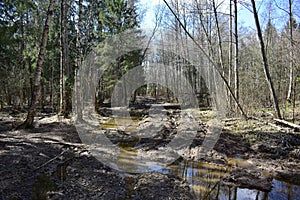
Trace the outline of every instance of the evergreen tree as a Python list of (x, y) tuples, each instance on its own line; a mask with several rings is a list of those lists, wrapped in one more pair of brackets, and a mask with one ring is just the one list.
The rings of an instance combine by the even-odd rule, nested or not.
[[(138, 29), (138, 23), (136, 9), (134, 6), (127, 1), (121, 0), (105, 0), (103, 9), (100, 12), (99, 23), (102, 27), (101, 36), (105, 38), (120, 34), (127, 30), (132, 29)], [(103, 100), (110, 97), (116, 82), (121, 78), (124, 73), (133, 67), (138, 66), (141, 62), (141, 51), (137, 50), (121, 56), (117, 58), (117, 60), (110, 66), (108, 68), (103, 76), (100, 84), (102, 89), (104, 89), (101, 96), (99, 96), (99, 99)], [(100, 51), (110, 51), (109, 49), (116, 47), (106, 47), (107, 49), (103, 49)], [(139, 34), (137, 30), (137, 38)]]

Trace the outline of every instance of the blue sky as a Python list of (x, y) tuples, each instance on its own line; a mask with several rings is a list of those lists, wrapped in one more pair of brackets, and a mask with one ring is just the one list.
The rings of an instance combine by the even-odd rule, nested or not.
[[(284, 26), (288, 19), (288, 14), (276, 7), (276, 4), (285, 9), (288, 7), (287, 0), (277, 0), (272, 2), (272, 7), (271, 18), (273, 23), (276, 24), (277, 28), (280, 29)], [(247, 3), (243, 4), (239, 4), (238, 22), (240, 26), (246, 27), (250, 29), (255, 29), (255, 25), (254, 21), (253, 14), (249, 9), (251, 9), (251, 5), (250, 0), (242, 0)], [(145, 0), (140, 0), (141, 7), (145, 10), (145, 14), (143, 23), (143, 27), (151, 28), (153, 26), (153, 22), (155, 18), (154, 14), (154, 10), (155, 6), (160, 5), (158, 4), (164, 5), (163, 0), (151, 0), (153, 1)], [(269, 18), (269, 14), (266, 10), (266, 8), (269, 4), (270, 0), (256, 0), (257, 8), (260, 16), (260, 20), (262, 27), (266, 24)], [(226, 6), (226, 2), (230, 0), (225, 0), (220, 9), (223, 12), (228, 12), (228, 2)], [(300, 9), (296, 6), (298, 2), (299, 4), (299, 0), (294, 0), (294, 7), (297, 9)], [(300, 21), (298, 17), (295, 16), (298, 21)], [(299, 10), (295, 10), (297, 13)], [(221, 0), (218, 2), (222, 2)], [(186, 0), (191, 1), (193, 0)]]

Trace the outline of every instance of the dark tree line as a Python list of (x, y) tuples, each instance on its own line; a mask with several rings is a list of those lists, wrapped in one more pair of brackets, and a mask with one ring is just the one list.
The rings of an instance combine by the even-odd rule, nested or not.
[[(19, 0), (14, 1), (5, 1), (0, 3), (1, 59), (1, 82), (3, 87), (0, 94), (1, 108), (9, 105), (19, 109), (28, 108), (29, 112), (24, 127), (32, 127), (36, 108), (36, 105), (39, 110), (50, 110), (55, 111), (64, 116), (68, 116), (72, 109), (72, 95), (75, 89), (75, 75), (81, 65), (82, 61), (89, 53), (96, 44), (101, 42), (112, 35), (118, 34), (127, 29), (138, 28), (139, 24), (138, 20), (137, 9), (134, 1), (116, 0), (97, 1), (83, 0), (74, 0), (68, 1), (64, 0), (38, 1), (31, 0), (27, 1)], [(125, 57), (119, 60), (123, 65), (111, 65), (111, 73), (106, 74), (107, 81), (103, 83), (103, 90), (109, 90), (109, 86), (113, 79), (117, 79), (121, 74), (115, 76), (116, 72), (129, 70), (125, 63), (127, 58)]]

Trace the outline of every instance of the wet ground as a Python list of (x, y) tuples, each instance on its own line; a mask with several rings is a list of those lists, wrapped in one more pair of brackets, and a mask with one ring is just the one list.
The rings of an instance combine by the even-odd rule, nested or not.
[[(162, 118), (155, 118), (155, 110), (149, 111), (140, 110), (139, 114), (131, 120), (127, 118), (120, 118), (115, 121), (110, 116), (109, 110), (104, 111), (107, 117), (101, 117), (99, 127), (112, 143), (120, 146), (120, 150), (115, 156), (116, 169), (103, 165), (92, 153), (90, 145), (83, 144), (72, 121), (49, 115), (40, 115), (37, 119), (36, 128), (31, 130), (12, 130), (23, 118), (24, 114), (15, 114), (1, 113), (0, 126), (0, 195), (2, 199), (277, 199), (300, 199), (300, 133), (288, 132), (282, 132), (267, 125), (256, 121), (245, 122), (239, 119), (223, 121), (224, 126), (215, 147), (205, 157), (198, 157), (197, 152), (207, 133), (208, 125), (206, 123), (211, 115), (211, 111), (201, 111), (199, 117), (199, 129), (193, 142), (183, 155), (171, 164), (166, 166), (155, 163), (140, 162), (139, 154), (151, 157), (152, 153), (158, 148), (163, 149), (175, 137), (177, 128), (180, 124), (180, 113), (175, 106), (170, 106), (163, 114), (159, 113)], [(156, 124), (160, 124), (159, 131), (151, 133), (146, 137), (141, 138), (137, 134), (129, 135), (141, 127), (153, 130), (157, 129)], [(120, 124), (131, 124), (120, 128)]]
[[(266, 188), (260, 190), (256, 189), (253, 189), (253, 186), (247, 185), (243, 187), (230, 184), (223, 182), (233, 174), (234, 167), (227, 167), (214, 164), (210, 164), (206, 162), (199, 162), (182, 160), (167, 167), (155, 166), (150, 166), (144, 171), (153, 171), (165, 174), (171, 174), (181, 178), (186, 181), (193, 191), (197, 199), (277, 199), (299, 199), (300, 195), (300, 186), (290, 182), (286, 178), (285, 180), (281, 180), (274, 178), (269, 179), (266, 184)], [(249, 175), (248, 174), (243, 177), (246, 181), (249, 181)], [(245, 164), (244, 161), (237, 161), (235, 162), (241, 162), (241, 165)], [(267, 189), (269, 183), (272, 188)], [(259, 180), (255, 178), (255, 183)]]

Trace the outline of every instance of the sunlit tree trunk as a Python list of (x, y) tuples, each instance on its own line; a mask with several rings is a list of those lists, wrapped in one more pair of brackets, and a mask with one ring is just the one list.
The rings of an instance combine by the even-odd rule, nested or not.
[(34, 78), (34, 87), (33, 94), (31, 100), (30, 107), (28, 112), (27, 117), (25, 122), (18, 127), (20, 128), (29, 128), (33, 127), (33, 125), (36, 109), (36, 103), (40, 96), (41, 76), (43, 63), (44, 61), (44, 57), (46, 49), (47, 42), (50, 24), (51, 18), (53, 11), (54, 4), (54, 0), (50, 0), (49, 6), (48, 9), (43, 32), (41, 46), (40, 44), (40, 49), (37, 62), (36, 70)]

